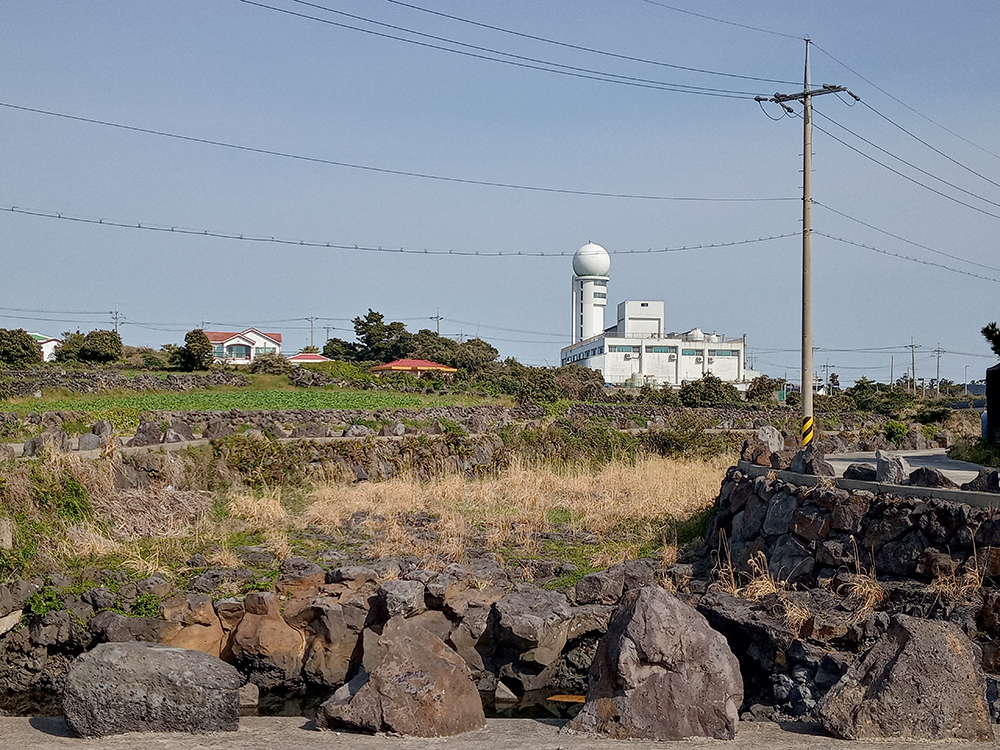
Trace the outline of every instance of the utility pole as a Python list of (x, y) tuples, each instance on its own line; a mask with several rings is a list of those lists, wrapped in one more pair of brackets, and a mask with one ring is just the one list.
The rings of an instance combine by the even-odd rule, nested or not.
[(314, 347), (314, 323), (316, 319), (315, 315), (308, 318), (310, 325), (310, 347)]
[(120, 315), (116, 304), (115, 311), (108, 313), (113, 316), (115, 327), (115, 333), (118, 334), (119, 330), (119, 321)]
[(942, 350), (938, 342), (937, 348), (934, 350), (937, 355), (937, 364), (935, 386), (935, 391), (937, 395), (940, 395), (940, 367)]
[(325, 325), (327, 326), (324, 326), (326, 334), (326, 340), (329, 341), (330, 339), (330, 331), (333, 327), (329, 325)]
[(892, 354), (890, 357), (890, 379), (889, 385), (891, 389), (894, 382), (894, 357)]
[(812, 144), (812, 97), (824, 94), (846, 92), (857, 100), (861, 99), (843, 87), (824, 84), (821, 89), (811, 89), (809, 48), (811, 39), (805, 38), (804, 91), (794, 94), (775, 94), (773, 98), (755, 97), (758, 102), (769, 101), (780, 104), (787, 112), (795, 112), (786, 102), (801, 101), (803, 105), (803, 216), (802, 239), (802, 346), (801, 353), (802, 413), (801, 434), (802, 444), (804, 448), (812, 442), (814, 434), (813, 401), (813, 345), (812, 322), (812, 268), (811, 237), (812, 231), (811, 216), (812, 200), (811, 196)]
[(436, 321), (436, 332), (439, 337), (440, 335), (440, 323), (443, 318), (439, 315), (439, 308), (438, 308), (435, 316), (433, 316), (429, 319)]
[[(913, 343), (913, 339), (911, 336), (911, 343), (908, 348), (911, 348), (911, 357), (910, 380), (912, 383), (912, 395), (916, 396), (915, 357), (915, 349), (918, 346)], [(910, 392), (909, 382), (907, 392)]]

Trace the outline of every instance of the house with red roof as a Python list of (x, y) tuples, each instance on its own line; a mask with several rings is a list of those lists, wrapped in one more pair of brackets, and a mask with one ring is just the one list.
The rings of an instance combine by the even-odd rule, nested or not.
[(287, 356), (288, 361), (295, 365), (307, 363), (319, 363), (333, 361), (319, 353), (311, 352), (300, 352), (288, 357)]
[(262, 332), (255, 328), (249, 328), (241, 332), (230, 332), (208, 331), (204, 332), (213, 346), (213, 353), (216, 361), (234, 365), (249, 365), (257, 355), (272, 353), (281, 354), (282, 335), (278, 333), (272, 333)]
[(405, 372), (419, 377), (425, 372), (430, 372), (438, 374), (452, 374), (458, 372), (456, 368), (422, 359), (399, 359), (391, 362), (373, 367), (371, 371), (374, 375), (379, 376), (385, 373), (396, 372)]

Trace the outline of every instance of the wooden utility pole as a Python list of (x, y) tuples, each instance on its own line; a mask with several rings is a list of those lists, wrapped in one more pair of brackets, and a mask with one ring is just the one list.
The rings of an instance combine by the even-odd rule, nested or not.
[(768, 101), (780, 104), (789, 114), (795, 111), (786, 103), (792, 101), (802, 101), (804, 122), (803, 152), (802, 305), (801, 395), (802, 418), (801, 429), (802, 447), (809, 446), (814, 436), (813, 399), (813, 345), (812, 322), (812, 264), (811, 241), (812, 227), (811, 220), (812, 104), (812, 98), (817, 95), (844, 92), (859, 100), (861, 99), (842, 86), (823, 85), (821, 89), (811, 89), (810, 76), (810, 39), (805, 38), (806, 47), (804, 75), (804, 91), (793, 94), (775, 94), (773, 98), (755, 97), (758, 102)]

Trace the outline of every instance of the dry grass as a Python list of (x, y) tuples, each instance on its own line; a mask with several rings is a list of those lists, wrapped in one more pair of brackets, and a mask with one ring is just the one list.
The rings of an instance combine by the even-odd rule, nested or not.
[[(426, 560), (459, 560), (472, 534), (477, 533), (487, 550), (515, 547), (530, 554), (537, 546), (537, 535), (558, 524), (570, 531), (587, 531), (610, 541), (592, 562), (599, 568), (634, 557), (641, 546), (660, 529), (665, 518), (685, 519), (712, 506), (727, 462), (648, 458), (635, 464), (613, 463), (594, 473), (581, 469), (560, 470), (516, 465), (497, 477), (470, 481), (454, 475), (426, 482), (410, 478), (351, 485), (325, 483), (315, 488), (301, 521), (328, 533), (337, 533), (351, 516), (359, 510), (367, 511), (366, 528), (376, 537), (371, 552), (377, 556), (412, 553)], [(431, 517), (432, 521), (413, 532), (413, 514)]]
[[(983, 587), (984, 573), (980, 568), (978, 555), (974, 553), (967, 562), (958, 569), (946, 572), (935, 578), (930, 585), (931, 591), (941, 598), (954, 603), (962, 603), (969, 602)], [(988, 548), (983, 552), (988, 560), (992, 549)]]
[(812, 615), (809, 609), (789, 599), (786, 581), (775, 578), (771, 573), (766, 555), (761, 551), (752, 556), (748, 562), (749, 574), (739, 574), (732, 563), (728, 542), (723, 538), (722, 550), (724, 559), (716, 570), (716, 586), (731, 594), (753, 602), (759, 602), (772, 595), (776, 595), (780, 619), (797, 634), (803, 625)]

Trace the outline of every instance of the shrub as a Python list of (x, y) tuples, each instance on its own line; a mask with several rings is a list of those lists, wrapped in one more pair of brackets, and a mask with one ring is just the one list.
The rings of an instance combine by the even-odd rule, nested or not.
[(23, 329), (0, 329), (0, 363), (11, 367), (18, 368), (41, 363), (41, 350), (37, 342)]
[(885, 424), (883, 431), (886, 439), (898, 447), (907, 434), (908, 430), (907, 425), (895, 420), (891, 420)]
[(78, 353), (78, 359), (85, 362), (98, 363), (108, 363), (116, 361), (122, 357), (123, 347), (120, 335), (114, 331), (98, 329), (89, 332), (84, 338)]
[(276, 375), (289, 374), (293, 369), (292, 363), (282, 355), (275, 352), (258, 355), (255, 357), (249, 367), (249, 372), (256, 374), (261, 374)]
[(722, 380), (710, 373), (706, 373), (700, 380), (686, 383), (681, 386), (679, 396), (683, 405), (689, 407), (710, 407), (730, 403), (738, 403), (742, 401), (740, 393), (732, 384), (723, 382)]

